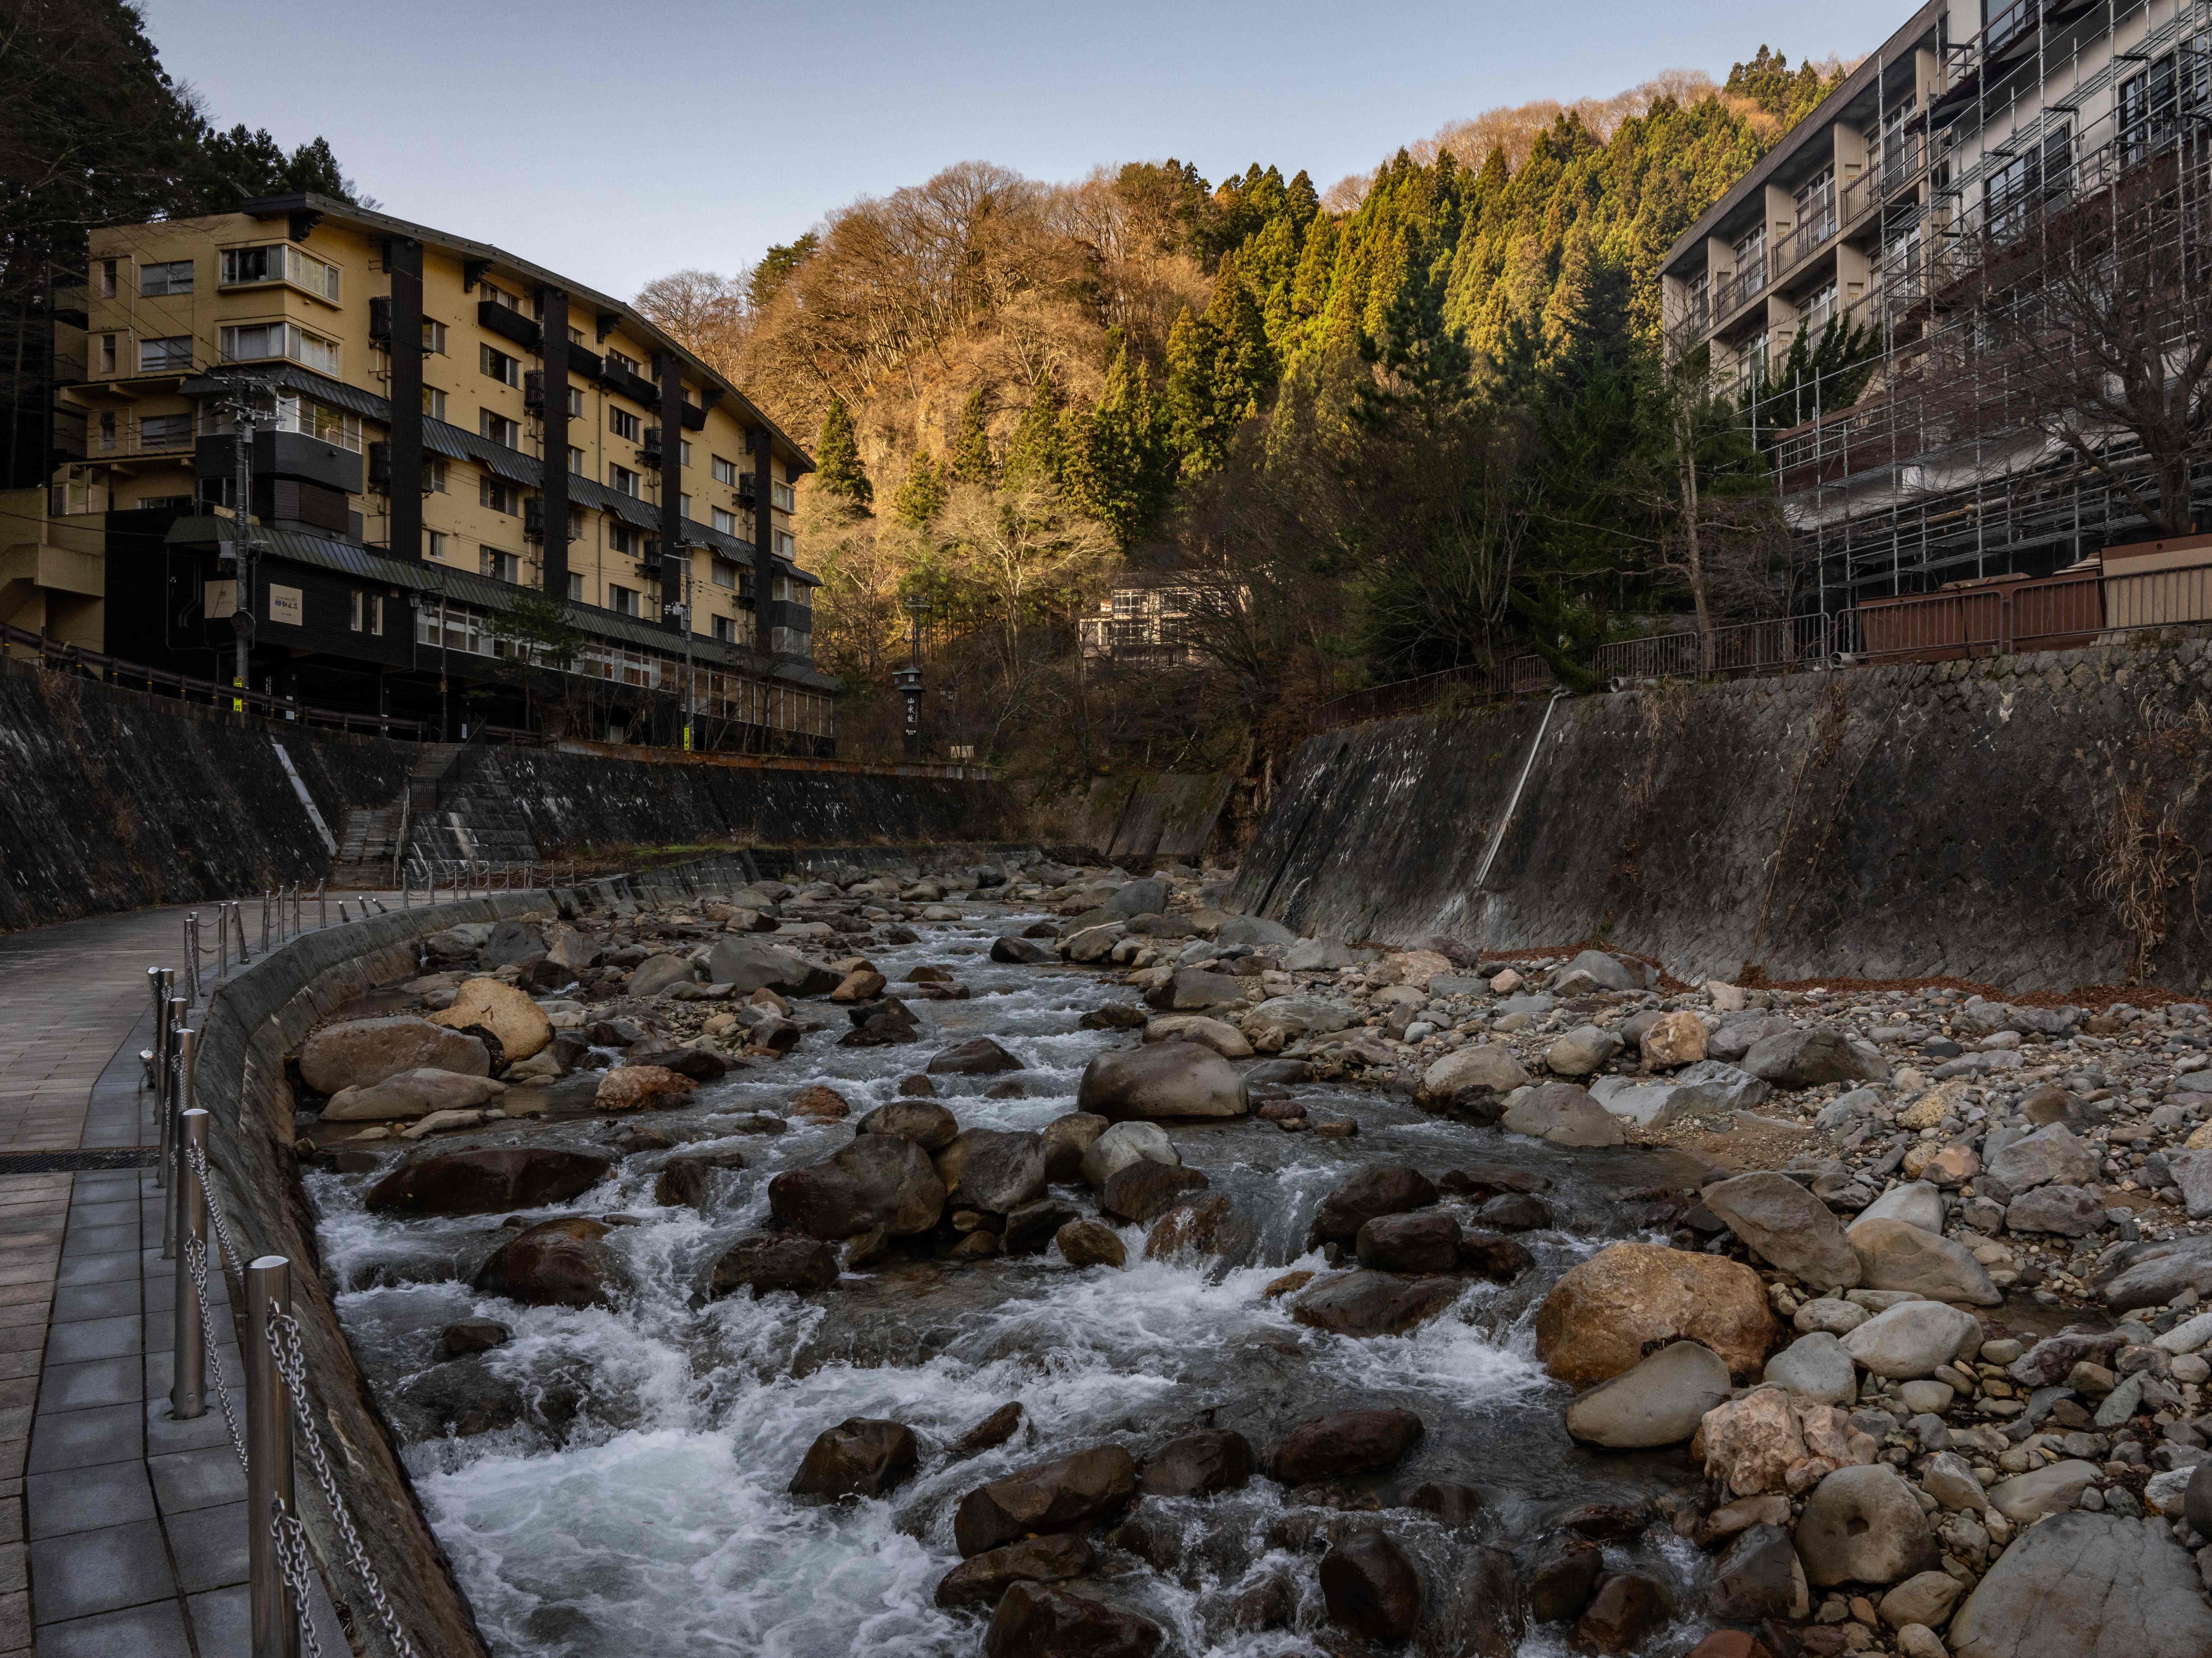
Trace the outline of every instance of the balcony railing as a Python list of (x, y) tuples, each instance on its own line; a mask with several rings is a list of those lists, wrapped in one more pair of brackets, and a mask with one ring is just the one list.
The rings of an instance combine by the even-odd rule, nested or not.
[(1808, 257), (1835, 235), (1838, 228), (1834, 193), (1825, 191), (1794, 229), (1771, 249), (1769, 258), (1770, 276), (1776, 279)]
[(1736, 273), (1717, 282), (1712, 310), (1713, 319), (1719, 320), (1725, 318), (1753, 298), (1764, 292), (1768, 283), (1768, 262), (1762, 258), (1747, 261)]
[(1685, 306), (1683, 312), (1668, 329), (1668, 338), (1677, 349), (1686, 349), (1698, 343), (1706, 332), (1712, 315), (1710, 292), (1701, 290), (1691, 297)]
[(190, 416), (183, 416), (173, 425), (157, 420), (125, 420), (113, 431), (90, 430), (88, 436), (88, 457), (100, 459), (185, 453), (193, 450), (196, 442)]

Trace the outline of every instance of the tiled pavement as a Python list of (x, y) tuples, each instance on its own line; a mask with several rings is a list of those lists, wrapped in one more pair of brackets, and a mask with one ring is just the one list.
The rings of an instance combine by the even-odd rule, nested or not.
[[(0, 1658), (245, 1658), (248, 1649), (245, 1480), (212, 1382), (217, 1362), (244, 1410), (240, 1351), (221, 1280), (210, 1280), (218, 1327), (210, 1341), (208, 1412), (193, 1421), (172, 1420), (167, 1404), (174, 1327), (174, 1263), (160, 1258), (163, 1197), (151, 1168), (56, 1174), (0, 1174)], [(0, 1154), (151, 1145), (158, 1139), (135, 1054), (149, 1042), (152, 1017), (144, 969), (177, 962), (183, 911), (103, 917), (0, 939)], [(326, 1598), (319, 1596), (317, 1624), (325, 1653), (349, 1650)]]

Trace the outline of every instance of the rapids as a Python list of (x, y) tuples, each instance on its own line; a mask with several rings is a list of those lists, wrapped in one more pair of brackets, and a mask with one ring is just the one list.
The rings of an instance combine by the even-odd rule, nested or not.
[[(846, 1278), (831, 1294), (694, 1303), (698, 1285), (731, 1240), (765, 1222), (769, 1178), (844, 1144), (851, 1126), (794, 1118), (783, 1136), (738, 1135), (680, 1148), (741, 1151), (749, 1167), (720, 1175), (707, 1214), (653, 1204), (654, 1175), (673, 1153), (636, 1153), (565, 1212), (634, 1216), (609, 1236), (640, 1289), (617, 1312), (528, 1308), (473, 1293), (452, 1264), (482, 1258), (501, 1218), (408, 1219), (364, 1212), (368, 1175), (311, 1175), (325, 1263), (340, 1285), (339, 1315), (386, 1407), (435, 1360), (439, 1329), (471, 1314), (499, 1319), (515, 1336), (483, 1359), (496, 1374), (577, 1397), (581, 1409), (559, 1448), (528, 1425), (411, 1444), (405, 1454), (422, 1500), (496, 1652), (519, 1658), (823, 1658), (846, 1654), (910, 1658), (978, 1652), (985, 1616), (937, 1609), (934, 1585), (956, 1564), (951, 1509), (964, 1491), (1012, 1469), (1111, 1439), (1143, 1451), (1197, 1424), (1240, 1430), (1263, 1460), (1291, 1423), (1327, 1410), (1401, 1405), (1423, 1417), (1426, 1439), (1397, 1470), (1362, 1483), (1351, 1501), (1373, 1508), (1436, 1578), (1469, 1536), (1396, 1503), (1425, 1481), (1457, 1481), (1482, 1490), (1496, 1520), (1486, 1540), (1512, 1547), (1565, 1509), (1692, 1485), (1686, 1458), (1585, 1452), (1559, 1424), (1565, 1393), (1533, 1360), (1533, 1309), (1559, 1271), (1627, 1231), (1614, 1197), (1668, 1175), (1649, 1152), (1568, 1152), (1431, 1118), (1387, 1095), (1302, 1084), (1317, 1114), (1357, 1118), (1357, 1137), (1330, 1140), (1257, 1121), (1171, 1130), (1181, 1155), (1261, 1225), (1260, 1264), (1214, 1277), (1194, 1265), (1144, 1261), (1141, 1228), (1124, 1228), (1131, 1266), (1074, 1272), (1055, 1253), (976, 1262), (916, 1262)], [(651, 1126), (714, 1129), (716, 1115), (775, 1108), (813, 1082), (837, 1088), (860, 1116), (946, 1042), (988, 1033), (1025, 1061), (1021, 1098), (984, 1098), (985, 1078), (938, 1079), (963, 1126), (1036, 1129), (1069, 1110), (1089, 1057), (1131, 1035), (1078, 1029), (1082, 1013), (1129, 994), (1106, 975), (989, 963), (990, 938), (1035, 917), (973, 904), (962, 922), (924, 926), (921, 944), (870, 952), (893, 984), (925, 962), (952, 967), (973, 999), (911, 1004), (925, 1030), (917, 1045), (840, 1048), (840, 1016), (780, 1064), (734, 1072)], [(1559, 1230), (1523, 1235), (1539, 1265), (1516, 1286), (1473, 1284), (1451, 1311), (1403, 1337), (1356, 1341), (1304, 1329), (1261, 1288), (1291, 1266), (1321, 1266), (1303, 1242), (1321, 1197), (1365, 1163), (1409, 1161), (1432, 1175), (1480, 1157), (1547, 1175)], [(1257, 1476), (1245, 1491), (1202, 1500), (1147, 1500), (1149, 1561), (1109, 1552), (1115, 1594), (1169, 1629), (1171, 1651), (1267, 1655), (1333, 1649), (1306, 1538), (1315, 1511), (1288, 1509), (1284, 1488)], [(922, 1440), (921, 1472), (887, 1497), (816, 1508), (785, 1495), (789, 1478), (817, 1434), (849, 1417), (896, 1418)], [(1691, 1606), (1699, 1557), (1660, 1524), (1607, 1558), (1662, 1576)], [(1279, 1577), (1297, 1604), (1292, 1629), (1238, 1631), (1229, 1603)], [(1024, 1406), (1024, 1425), (1006, 1445), (957, 1461), (945, 1448), (1009, 1400)], [(599, 1117), (525, 1130), (531, 1144), (601, 1145), (615, 1125)], [(1526, 1654), (1564, 1652), (1559, 1628), (1531, 1635)], [(1695, 1639), (1686, 1621), (1650, 1651), (1680, 1652)], [(514, 1138), (513, 1130), (441, 1139), (441, 1148)]]

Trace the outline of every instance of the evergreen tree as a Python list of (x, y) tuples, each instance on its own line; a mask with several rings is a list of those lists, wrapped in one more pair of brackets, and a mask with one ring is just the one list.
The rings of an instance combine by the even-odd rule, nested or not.
[(984, 393), (980, 387), (970, 393), (962, 405), (948, 452), (946, 476), (951, 483), (988, 488), (996, 486), (998, 471), (990, 442)]
[(872, 509), (873, 488), (865, 471), (850, 414), (842, 398), (833, 395), (821, 426), (816, 446), (817, 470), (814, 475), (814, 486), (848, 502), (851, 507), (865, 514)]
[(1220, 466), (1242, 422), (1257, 413), (1279, 378), (1279, 364), (1261, 313), (1243, 279), (1241, 266), (1232, 257), (1224, 260), (1212, 301), (1204, 314), (1184, 312), (1171, 331), (1168, 345), (1168, 413), (1185, 477), (1199, 477)]
[(817, 233), (809, 231), (788, 244), (771, 246), (749, 276), (746, 286), (748, 305), (756, 312), (767, 308), (798, 270), (818, 250), (820, 239)]
[(1029, 404), (1008, 445), (1003, 472), (1004, 483), (1008, 489), (1060, 487), (1065, 480), (1066, 457), (1062, 418), (1066, 398), (1049, 367), (1037, 380)]
[(950, 493), (945, 479), (937, 470), (926, 450), (915, 450), (906, 474), (893, 498), (892, 514), (898, 521), (915, 530), (925, 529), (943, 508)]
[(1086, 514), (1108, 526), (1125, 552), (1157, 526), (1174, 491), (1176, 462), (1166, 412), (1152, 389), (1148, 366), (1140, 359), (1133, 361), (1126, 342), (1119, 342), (1097, 403), (1088, 412), (1068, 411), (1067, 477), (1074, 501)]

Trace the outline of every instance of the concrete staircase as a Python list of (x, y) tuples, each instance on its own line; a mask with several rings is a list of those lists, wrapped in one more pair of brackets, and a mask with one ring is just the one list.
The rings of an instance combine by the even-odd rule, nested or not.
[(537, 862), (538, 853), (526, 820), (516, 808), (496, 750), (479, 744), (427, 744), (410, 776), (408, 856), (427, 864), (474, 860), (519, 865)]
[(394, 884), (394, 861), (399, 849), (405, 802), (395, 801), (381, 807), (347, 807), (340, 826), (338, 851), (331, 861), (327, 879), (331, 889), (383, 890)]

